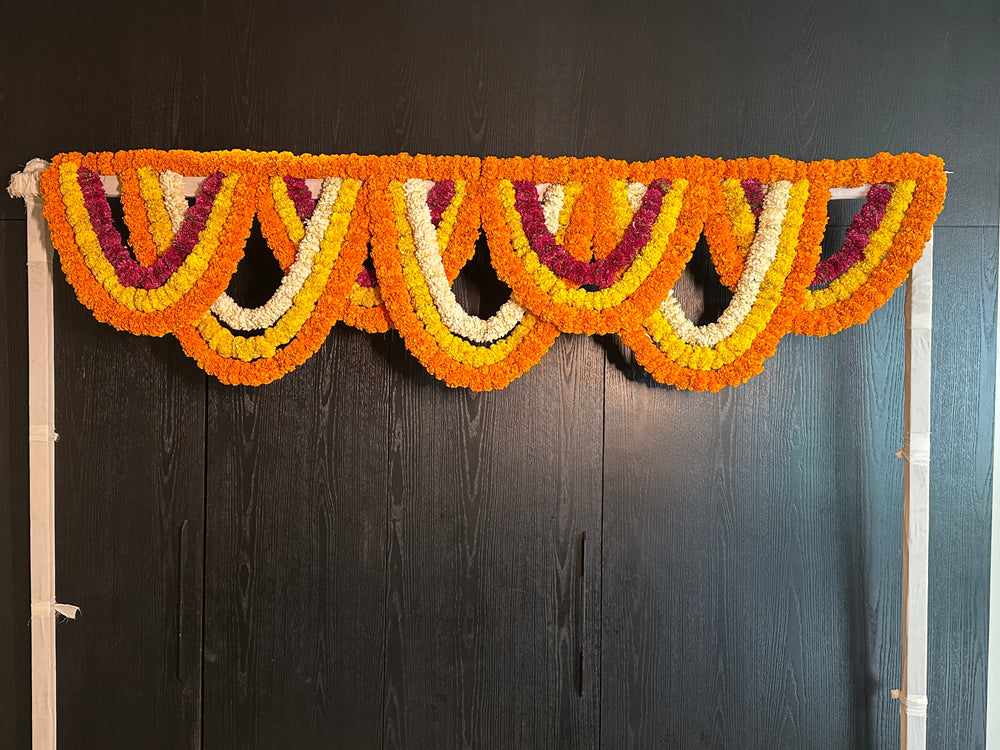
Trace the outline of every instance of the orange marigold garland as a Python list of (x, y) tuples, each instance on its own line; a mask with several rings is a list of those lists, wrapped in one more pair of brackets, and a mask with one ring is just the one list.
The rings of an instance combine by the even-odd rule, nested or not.
[[(492, 261), (500, 279), (512, 288), (515, 298), (536, 315), (552, 322), (562, 331), (578, 333), (613, 333), (640, 323), (656, 307), (676, 281), (699, 236), (706, 212), (706, 198), (701, 182), (702, 159), (671, 159), (625, 166), (600, 159), (556, 160), (554, 164), (538, 157), (531, 159), (485, 160), (483, 167), (484, 221), (495, 227), (505, 224), (509, 230), (490, 236)], [(618, 247), (604, 257), (586, 264), (559, 244), (553, 231), (542, 222), (545, 211), (534, 192), (538, 185), (564, 179), (571, 181), (595, 181), (599, 189), (608, 190), (609, 180), (624, 178), (647, 185), (646, 193)]]
[[(203, 369), (229, 384), (260, 385), (275, 380), (301, 364), (319, 349), (333, 325), (343, 313), (348, 286), (355, 278), (362, 261), (361, 244), (350, 234), (359, 232), (358, 224), (351, 218), (358, 187), (357, 181), (346, 180), (341, 187), (327, 227), (323, 231), (313, 269), (294, 298), (292, 306), (279, 320), (258, 334), (249, 337), (232, 334), (217, 318), (213, 309), (193, 325), (182, 328), (175, 333), (187, 354), (196, 360)], [(307, 231), (299, 244), (299, 253), (312, 238)]]
[(837, 332), (849, 326), (866, 322), (872, 312), (887, 301), (895, 289), (903, 283), (930, 237), (934, 221), (943, 206), (946, 189), (946, 177), (941, 159), (935, 156), (880, 154), (869, 159), (857, 159), (838, 162), (817, 162), (813, 166), (824, 171), (824, 182), (831, 187), (859, 187), (866, 184), (895, 186), (887, 210), (868, 237), (862, 257), (830, 282), (826, 288), (808, 290), (793, 326), (794, 333), (822, 336)]
[[(63, 270), (81, 301), (101, 320), (133, 333), (161, 336), (201, 316), (225, 289), (243, 253), (255, 209), (256, 176), (233, 171), (218, 180), (218, 194), (192, 208), (190, 240), (184, 248), (175, 247), (174, 264), (165, 262), (155, 277), (151, 272), (156, 266), (142, 266), (128, 256), (110, 222), (109, 209), (93, 167), (103, 163), (99, 155), (68, 154), (56, 158), (40, 178), (45, 212), (54, 246), (59, 250)], [(204, 215), (194, 216), (199, 208)]]
[(727, 385), (737, 385), (761, 371), (764, 359), (772, 354), (780, 337), (786, 332), (795, 309), (794, 299), (805, 281), (801, 273), (794, 273), (804, 265), (796, 250), (805, 215), (809, 188), (807, 180), (792, 182), (785, 180), (769, 184), (759, 228), (748, 253), (742, 274), (729, 307), (716, 323), (700, 326), (690, 323), (671, 294), (645, 322), (643, 328), (622, 332), (622, 339), (633, 348), (637, 358), (656, 379), (684, 388), (716, 391)]
[(119, 174), (121, 200), (125, 222), (129, 230), (129, 243), (137, 262), (146, 267), (151, 266), (162, 253), (155, 243), (151, 231), (152, 220), (141, 192), (138, 170), (131, 168), (122, 170)]
[[(821, 336), (864, 321), (901, 284), (919, 255), (944, 200), (945, 176), (941, 159), (910, 154), (806, 163), (776, 157), (727, 161), (694, 157), (630, 164), (605, 159), (329, 156), (280, 153), (153, 151), (58, 155), (40, 179), (46, 217), (67, 278), (97, 318), (134, 333), (175, 334), (188, 354), (222, 382), (258, 385), (281, 377), (316, 352), (337, 319), (371, 332), (397, 328), (411, 353), (447, 384), (483, 390), (503, 387), (538, 362), (560, 332), (619, 333), (654, 377), (680, 387), (714, 391), (756, 375), (787, 331)], [(671, 291), (703, 233), (722, 282), (735, 292), (732, 303), (717, 322), (698, 327), (685, 317)], [(267, 305), (245, 310), (224, 293), (241, 257), (254, 215), (286, 276)], [(511, 299), (488, 321), (464, 312), (450, 286), (474, 251), (480, 228), (487, 234), (493, 267), (512, 290)], [(831, 187), (872, 186), (840, 252), (819, 262)], [(131, 245), (126, 248), (113, 224), (101, 176), (117, 176)], [(192, 206), (183, 196), (184, 177), (204, 178)]]
[[(480, 223), (480, 194), (474, 179), (478, 173), (478, 160), (450, 159), (411, 159), (403, 157), (387, 172), (392, 178), (381, 189), (373, 191), (372, 219), (374, 260), (385, 304), (408, 349), (433, 374), (452, 386), (464, 386), (476, 390), (490, 390), (503, 387), (534, 365), (549, 348), (559, 332), (554, 326), (538, 319), (511, 301), (490, 321), (478, 321), (485, 330), (496, 324), (496, 331), (481, 331), (482, 337), (461, 327), (471, 322), (457, 307), (449, 286), (465, 261), (473, 256)], [(455, 183), (455, 193), (435, 227), (435, 215), (429, 204), (428, 181), (440, 184), (445, 181)], [(445, 264), (445, 255), (452, 257), (450, 271)], [(427, 270), (436, 267), (436, 275)]]
[[(381, 291), (373, 272), (364, 265), (349, 290), (343, 318), (348, 325), (370, 333), (385, 333), (393, 327), (382, 298)], [(366, 184), (359, 195), (355, 208), (355, 214), (357, 230), (353, 241), (363, 248), (363, 264), (371, 262), (371, 223), (369, 212), (371, 184)]]

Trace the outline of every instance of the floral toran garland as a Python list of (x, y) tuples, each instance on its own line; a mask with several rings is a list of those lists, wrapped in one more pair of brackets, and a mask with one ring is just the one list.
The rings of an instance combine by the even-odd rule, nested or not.
[[(714, 391), (756, 375), (786, 332), (825, 336), (866, 320), (902, 283), (921, 252), (944, 201), (946, 178), (940, 158), (910, 154), (841, 161), (797, 162), (777, 157), (726, 161), (695, 157), (631, 163), (594, 158), (491, 158), (411, 156), (320, 156), (246, 152), (125, 151), (58, 155), (41, 177), (44, 211), (68, 281), (97, 318), (135, 334), (174, 335), (203, 369), (229, 384), (261, 385), (292, 371), (318, 349), (337, 320), (373, 333), (396, 329), (419, 362), (449, 385), (485, 390), (503, 387), (538, 362), (561, 332), (618, 334), (655, 379), (683, 388)], [(685, 314), (671, 291), (703, 235), (721, 280), (734, 294), (717, 321), (697, 326)], [(243, 254), (254, 216), (285, 275), (269, 301), (246, 309), (225, 292)], [(486, 233), (492, 265), (512, 295), (489, 320), (468, 314), (456, 300), (451, 284), (472, 256), (481, 230)], [(820, 259), (831, 188), (870, 186), (838, 252)], [(114, 224), (102, 177), (118, 178), (128, 243)], [(185, 177), (202, 178), (191, 205), (184, 194)]]

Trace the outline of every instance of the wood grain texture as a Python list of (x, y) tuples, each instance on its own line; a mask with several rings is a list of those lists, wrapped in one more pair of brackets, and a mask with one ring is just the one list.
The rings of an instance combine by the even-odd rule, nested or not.
[[(205, 748), (378, 747), (382, 740), (389, 361), (385, 340), (336, 325), (324, 346), (291, 376), (262, 388), (233, 388), (209, 382), (206, 587)], [(364, 150), (362, 137), (380, 120), (366, 109), (362, 67), (366, 65), (374, 32), (358, 33), (368, 21), (364, 7), (225, 3), (206, 6), (201, 21), (216, 34), (202, 39), (196, 142), (211, 141), (214, 147), (246, 147), (324, 153)], [(259, 276), (234, 282), (243, 299), (266, 299), (276, 283)], [(347, 118), (352, 126), (342, 133), (340, 123)]]
[[(939, 226), (997, 225), (1000, 139), (993, 124), (1000, 116), (1000, 100), (985, 93), (996, 89), (1000, 56), (994, 43), (1000, 30), (994, 2), (982, 0), (864, 3), (732, 4), (723, 0), (696, 4), (632, 2), (614, 4), (549, 2), (528, 10), (485, 3), (390, 3), (316, 5), (300, 1), (282, 5), (192, 2), (131, 4), (37, 3), (10, 9), (5, 19), (11, 63), (3, 105), (18, 115), (5, 144), (10, 170), (34, 155), (48, 156), (59, 151), (133, 147), (262, 148), (316, 153), (338, 147), (365, 153), (403, 142), (413, 151), (482, 153), (487, 145), (503, 156), (530, 140), (530, 121), (504, 115), (470, 121), (473, 126), (459, 135), (451, 129), (452, 112), (492, 96), (493, 86), (463, 91), (457, 81), (487, 67), (507, 65), (516, 81), (519, 68), (539, 63), (537, 89), (512, 91), (518, 108), (531, 107), (549, 127), (546, 154), (581, 153), (574, 145), (603, 132), (616, 136), (604, 155), (635, 160), (698, 153), (728, 157), (780, 155), (802, 159), (865, 157), (879, 150), (937, 152), (957, 175)], [(432, 51), (388, 89), (377, 71), (399, 62), (393, 28)], [(559, 119), (564, 81), (579, 82), (586, 118)], [(428, 110), (422, 123), (411, 108), (429, 95), (449, 99), (447, 108)], [(0, 217), (19, 218), (21, 206), (0, 194)], [(46, 64), (26, 64), (36, 46), (45, 50)], [(581, 47), (573, 29), (581, 29), (590, 43)], [(508, 38), (503, 29), (520, 25), (520, 35)], [(488, 129), (507, 137), (489, 140)], [(21, 32), (44, 29), (44, 37)], [(172, 33), (181, 24), (192, 33)]]
[(826, 340), (795, 338), (784, 341), (763, 374), (739, 388), (715, 395), (680, 392), (653, 384), (631, 364), (608, 370), (606, 423), (602, 741), (603, 746), (737, 747), (774, 748), (892, 747), (898, 740), (898, 713), (888, 694), (898, 673), (901, 469), (896, 457), (902, 428), (902, 296), (862, 326)]
[(993, 367), (996, 357), (997, 228), (936, 229), (935, 248), (933, 339), (930, 553), (929, 684), (928, 747), (984, 747), (989, 596), (989, 554), (993, 472)]
[[(0, 190), (0, 288), (3, 292), (0, 308), (0, 613), (0, 695), (0, 746), (12, 750), (27, 750), (30, 746), (30, 623), (29, 518), (27, 455), (27, 284), (24, 203), (10, 198)], [(18, 70), (13, 65), (0, 65), (0, 131), (9, 134), (15, 130), (15, 112), (10, 100)], [(18, 163), (16, 157), (7, 150), (6, 139), (0, 145), (0, 166)], [(0, 30), (0, 45), (8, 49), (15, 31), (6, 22)]]
[[(882, 151), (938, 153), (957, 174), (939, 225), (996, 225), (1000, 173), (1000, 136), (992, 125), (1000, 114), (1000, 104), (983, 93), (997, 89), (1000, 55), (994, 42), (1000, 31), (995, 5), (979, 0), (944, 6), (931, 2), (846, 3), (802, 2), (789, 7), (781, 3), (736, 4), (723, 0), (693, 4), (638, 2), (574, 6), (569, 29), (580, 23), (595, 37), (586, 48), (587, 65), (571, 69), (567, 63), (577, 54), (574, 37), (563, 33), (567, 13), (552, 12), (553, 23), (540, 27), (540, 49), (548, 49), (563, 83), (592, 71), (585, 88), (591, 112), (578, 126), (593, 133), (614, 132), (613, 145), (595, 153), (631, 160), (695, 154), (733, 158), (778, 154), (793, 159), (852, 158)], [(565, 131), (571, 123), (553, 118), (553, 125)], [(542, 8), (565, 9), (563, 3), (545, 3)], [(542, 112), (549, 106), (549, 97), (538, 99)]]
[(30, 639), (29, 530), (27, 458), (27, 333), (25, 317), (27, 280), (24, 261), (26, 242), (24, 221), (0, 221), (0, 288), (3, 292), (0, 308), (0, 603), (0, 715), (0, 747), (20, 750), (30, 745)]
[[(385, 748), (596, 747), (598, 740), (599, 652), (600, 510), (600, 463), (603, 392), (601, 350), (585, 338), (561, 337), (543, 362), (502, 392), (482, 394), (449, 389), (426, 374), (395, 338), (392, 351), (390, 486), (385, 714)], [(379, 149), (507, 155), (563, 147), (574, 151), (587, 145), (587, 134), (568, 142), (588, 116), (579, 85), (552, 90), (536, 39), (547, 20), (530, 2), (503, 9), (492, 4), (399, 3), (380, 41), (391, 50), (389, 72), (372, 63), (370, 80), (392, 94), (393, 133)], [(455, 286), (461, 303), (472, 312), (487, 316), (510, 291), (499, 291), (485, 264), (473, 262)], [(568, 117), (556, 133), (538, 118), (544, 90)], [(562, 24), (569, 38), (576, 27), (571, 15)]]
[(57, 642), (59, 748), (106, 748), (110, 747), (191, 748), (200, 747), (202, 558), (204, 469), (204, 375), (191, 367), (173, 340), (130, 336), (99, 323), (80, 305), (60, 272), (55, 275), (56, 429), (60, 436), (56, 449), (56, 590), (58, 600), (81, 607), (80, 619), (59, 628)]
[[(316, 359), (281, 383), (255, 392), (224, 388), (205, 380), (170, 340), (133, 339), (94, 322), (58, 278), (59, 595), (84, 607), (83, 620), (60, 627), (60, 747), (192, 746), (203, 709), (205, 747), (262, 747), (340, 741), (347, 746), (526, 746), (892, 747), (899, 728), (889, 697), (898, 672), (898, 385), (901, 381), (901, 299), (860, 328), (825, 341), (786, 339), (763, 379), (715, 397), (653, 387), (606, 341), (564, 337), (538, 368), (500, 395), (451, 392), (425, 375), (396, 341), (336, 329)], [(861, 3), (608, 3), (379, 0), (369, 3), (196, 3), (34, 3), (6, 9), (0, 37), (8, 63), (0, 68), (1, 163), (11, 172), (33, 156), (63, 151), (150, 147), (285, 149), (298, 152), (602, 155), (634, 160), (684, 154), (847, 158), (885, 151), (936, 152), (955, 170), (937, 234), (931, 613), (931, 746), (982, 748), (998, 203), (1000, 20), (992, 1)], [(0, 583), (0, 682), (0, 746), (26, 749), (27, 631), (16, 612), (27, 582), (23, 456), (17, 440), (27, 385), (15, 366), (25, 345), (20, 239), (0, 262), (8, 293), (1, 307), (1, 407), (0, 502)], [(197, 603), (206, 545), (205, 703), (197, 703), (200, 616), (184, 617), (189, 687), (169, 681), (179, 582)], [(0, 194), (0, 218), (21, 219), (24, 206)], [(190, 541), (181, 566), (177, 522), (185, 517)], [(582, 698), (571, 667), (573, 650), (583, 653)], [(460, 279), (463, 302), (489, 307)], [(582, 589), (575, 556), (584, 533)]]
[[(114, 1), (98, 6), (76, 0), (65, 2), (46, 1), (6, 8), (0, 36), (8, 56), (6, 83), (0, 99), (0, 106), (11, 113), (3, 150), (5, 173), (19, 169), (32, 157), (48, 158), (59, 152), (149, 148), (194, 147), (187, 132), (191, 119), (191, 105), (199, 100), (199, 91), (192, 89), (190, 72), (199, 66), (198, 42), (201, 35), (194, 31), (200, 16), (198, 3), (150, 3), (142, 6)], [(22, 204), (0, 191), (0, 217), (16, 218), (23, 214)]]
[(381, 736), (387, 444), (387, 356), (375, 338), (349, 330), (337, 330), (315, 356), (291, 377), (257, 389), (209, 383), (207, 502), (204, 734), (204, 748), (378, 747)]
[[(502, 392), (484, 394), (448, 389), (430, 378), (398, 345), (393, 350), (392, 420), (386, 690), (385, 747), (593, 747), (597, 745), (596, 710), (599, 695), (600, 471), (602, 387), (600, 351), (587, 339), (563, 337), (542, 363)], [(583, 566), (583, 587), (576, 585)]]
[[(57, 593), (83, 608), (83, 620), (59, 629), (59, 747), (193, 747), (200, 736), (200, 626), (204, 416), (204, 377), (190, 368), (172, 340), (133, 339), (96, 323), (76, 301), (60, 275), (56, 278), (57, 426), (63, 437), (57, 449)], [(185, 93), (184, 65), (190, 64), (191, 34), (177, 34), (177, 7), (46, 3), (7, 9), (3, 25), (7, 75), (1, 97), (9, 116), (3, 163), (12, 172), (33, 156), (47, 156), (59, 151), (177, 145), (178, 103)], [(3, 196), (3, 215), (18, 215), (23, 207)], [(186, 520), (189, 537), (182, 561), (180, 528)], [(179, 622), (178, 603), (183, 596), (187, 610)]]

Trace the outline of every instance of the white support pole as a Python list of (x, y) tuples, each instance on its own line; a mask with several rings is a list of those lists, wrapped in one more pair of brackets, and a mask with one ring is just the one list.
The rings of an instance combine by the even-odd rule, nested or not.
[(997, 346), (995, 366), (996, 380), (994, 399), (993, 483), (992, 489), (991, 524), (990, 592), (986, 707), (986, 750), (1000, 750), (1000, 386), (1000, 342), (1000, 304), (998, 304), (997, 317)]
[(900, 747), (904, 750), (926, 750), (927, 684), (927, 651), (930, 424), (933, 239), (932, 235), (925, 246), (921, 257), (914, 266), (907, 284), (905, 307), (906, 333), (906, 357), (904, 391), (904, 445), (899, 454), (904, 460), (902, 602), (902, 681), (900, 689), (892, 694), (900, 701)]
[(71, 606), (57, 604), (55, 596), (55, 561), (54, 490), (55, 486), (54, 375), (54, 336), (52, 290), (52, 265), (54, 254), (42, 210), (38, 178), (48, 163), (34, 158), (23, 172), (12, 175), (8, 191), (12, 197), (22, 197), (26, 203), (27, 224), (28, 325), (29, 471), (31, 628), (31, 666), (32, 750), (54, 750), (56, 746), (56, 664), (55, 627), (57, 613), (74, 618), (78, 609)]
[[(891, 692), (900, 702), (900, 750), (926, 750), (927, 680), (927, 651), (930, 431), (933, 234), (925, 245), (921, 258), (915, 263), (907, 284), (905, 303), (906, 342), (904, 392), (904, 445), (898, 456), (905, 460), (903, 496), (902, 628), (901, 688)], [(831, 200), (864, 198), (871, 186), (867, 184), (856, 188), (836, 188), (831, 190)]]

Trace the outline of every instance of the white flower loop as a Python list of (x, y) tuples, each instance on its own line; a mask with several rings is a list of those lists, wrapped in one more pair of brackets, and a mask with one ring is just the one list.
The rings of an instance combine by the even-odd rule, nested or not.
[(551, 184), (546, 187), (544, 191), (544, 197), (542, 205), (545, 225), (547, 229), (551, 234), (556, 235), (559, 225), (559, 219), (563, 208), (565, 197), (565, 187), (561, 184)]
[(403, 185), (406, 202), (408, 220), (412, 230), (417, 260), (426, 281), (430, 293), (442, 321), (452, 333), (473, 342), (485, 344), (494, 342), (507, 336), (518, 324), (526, 312), (512, 297), (490, 318), (486, 320), (470, 315), (459, 305), (448, 281), (444, 268), (436, 231), (427, 202), (428, 193), (434, 183), (417, 179), (408, 179)]
[(304, 237), (299, 244), (294, 261), (285, 274), (279, 287), (265, 305), (251, 309), (240, 306), (225, 292), (216, 300), (211, 309), (218, 319), (234, 330), (246, 331), (270, 328), (291, 309), (295, 298), (312, 272), (315, 256), (319, 251), (321, 242), (327, 231), (342, 183), (341, 178), (327, 178), (323, 182), (318, 200), (312, 215), (306, 224)]
[(630, 182), (627, 187), (627, 200), (633, 217), (640, 207), (644, 198), (648, 188), (645, 184), (638, 182)]
[(189, 206), (184, 194), (183, 176), (170, 170), (160, 173), (159, 182), (163, 196), (165, 208), (170, 219), (172, 230), (175, 234), (179, 231)]
[(714, 347), (733, 334), (750, 313), (760, 293), (761, 285), (770, 267), (775, 261), (792, 184), (786, 180), (772, 183), (766, 192), (755, 238), (748, 252), (744, 269), (730, 304), (717, 321), (698, 327), (689, 320), (671, 290), (660, 307), (660, 312), (678, 337), (688, 344), (704, 347)]

